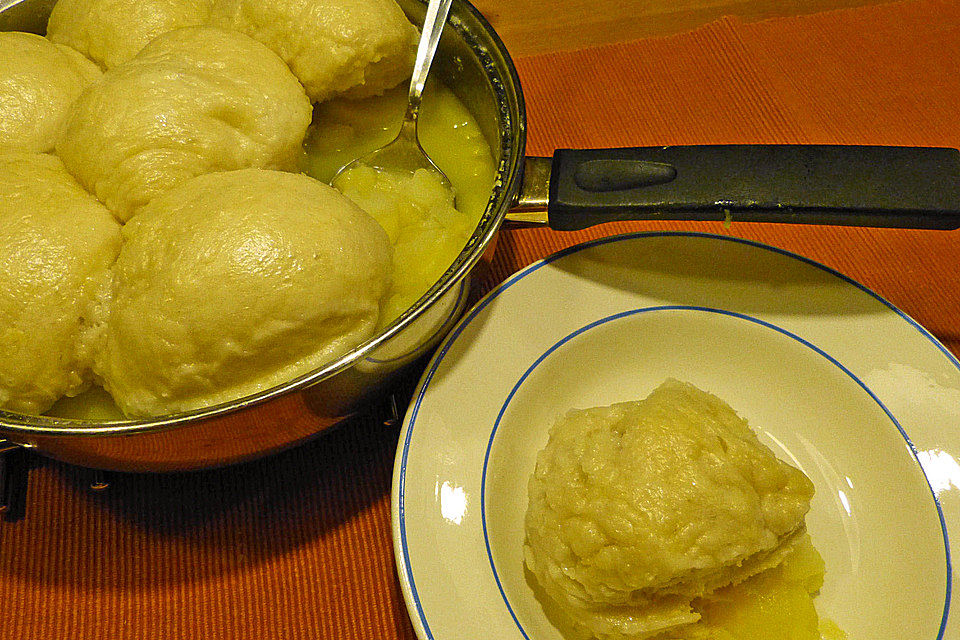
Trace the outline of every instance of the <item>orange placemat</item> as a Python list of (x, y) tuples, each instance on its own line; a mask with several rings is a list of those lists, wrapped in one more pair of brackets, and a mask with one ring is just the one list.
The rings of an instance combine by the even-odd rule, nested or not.
[[(368, 422), (332, 432), (308, 445), (265, 460), (233, 468), (175, 476), (107, 475), (112, 486), (102, 494), (90, 491), (91, 472), (45, 460), (32, 473), (25, 520), (0, 526), (0, 639), (203, 639), (413, 638), (394, 572), (390, 534), (389, 489), (397, 428)], [(925, 0), (747, 25), (726, 19), (690, 34), (518, 61), (529, 108), (530, 154), (547, 155), (553, 148), (697, 143), (800, 142), (960, 146), (960, 122), (955, 115), (960, 99), (960, 8), (954, 2)], [(770, 243), (823, 262), (868, 285), (922, 323), (956, 353), (960, 353), (960, 233), (732, 223), (730, 230), (713, 223), (616, 223), (583, 232), (564, 234), (543, 230), (504, 231), (491, 267), (479, 284), (485, 290), (525, 264), (559, 248), (604, 234), (649, 229), (684, 229), (726, 233)]]

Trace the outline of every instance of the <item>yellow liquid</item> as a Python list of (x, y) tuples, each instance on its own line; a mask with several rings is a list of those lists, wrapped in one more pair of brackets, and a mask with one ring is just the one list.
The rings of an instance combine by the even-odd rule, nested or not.
[[(424, 149), (450, 180), (456, 193), (457, 209), (478, 222), (485, 209), (494, 183), (495, 166), (491, 151), (473, 116), (453, 92), (439, 82), (429, 82), (424, 92), (418, 126), (418, 136)], [(306, 155), (303, 166), (304, 173), (327, 183), (342, 166), (390, 142), (398, 133), (407, 102), (407, 89), (405, 84), (386, 92), (382, 96), (358, 100), (333, 100), (316, 106), (313, 120), (304, 145)]]
[[(352, 171), (338, 180), (338, 185), (347, 196), (381, 223), (395, 248), (393, 280), (381, 313), (381, 327), (386, 325), (415, 303), (442, 275), (462, 250), (485, 210), (493, 185), (495, 169), (491, 151), (473, 116), (448, 88), (434, 81), (425, 90), (418, 130), (422, 146), (452, 183), (456, 201), (455, 210), (447, 193), (423, 171), (412, 177), (365, 168)], [(341, 167), (390, 142), (398, 133), (407, 102), (406, 86), (400, 86), (378, 97), (356, 101), (336, 100), (317, 105), (305, 145), (304, 172), (327, 183)]]
[(44, 414), (50, 416), (95, 422), (99, 421), (122, 420), (124, 416), (107, 391), (100, 386), (94, 385), (86, 391), (74, 397), (63, 397)]

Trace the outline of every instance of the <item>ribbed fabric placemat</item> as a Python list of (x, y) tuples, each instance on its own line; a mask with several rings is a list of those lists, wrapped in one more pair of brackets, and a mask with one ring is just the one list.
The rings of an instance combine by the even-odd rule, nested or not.
[[(397, 428), (370, 421), (333, 431), (313, 443), (262, 461), (232, 468), (173, 476), (109, 475), (110, 488), (101, 494), (89, 491), (91, 472), (45, 460), (32, 473), (25, 520), (0, 525), (0, 639), (197, 639), (414, 638), (394, 573), (390, 532), (389, 491)], [(554, 148), (706, 143), (796, 142), (960, 146), (960, 57), (960, 6), (951, 1), (923, 0), (752, 24), (723, 20), (689, 34), (517, 61), (529, 106), (529, 154), (547, 156)], [(960, 353), (960, 233), (734, 223), (728, 230), (718, 223), (617, 223), (566, 235), (545, 230), (503, 231), (491, 266), (479, 280), (484, 291), (517, 269), (557, 249), (600, 235), (640, 230), (683, 229), (729, 234), (770, 243), (822, 262), (871, 287), (928, 328), (955, 353)]]
[[(960, 4), (946, 0), (924, 0), (744, 24), (728, 18), (691, 33), (579, 52), (547, 55), (518, 61), (528, 107), (530, 155), (550, 155), (554, 149), (673, 144), (792, 143), (960, 146), (960, 120), (954, 111), (960, 97), (960, 57), (948, 54), (960, 47)], [(960, 354), (960, 232), (946, 232), (741, 223), (734, 221), (729, 230), (719, 223), (658, 222), (612, 223), (581, 232), (559, 233), (537, 229), (501, 233), (490, 282), (504, 278), (521, 266), (563, 247), (597, 236), (638, 230), (679, 229), (706, 231), (753, 239), (796, 252), (834, 268), (865, 284), (928, 328), (955, 354)]]

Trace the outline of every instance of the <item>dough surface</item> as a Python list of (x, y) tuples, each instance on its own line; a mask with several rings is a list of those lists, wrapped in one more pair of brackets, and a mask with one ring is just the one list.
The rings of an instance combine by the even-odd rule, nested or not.
[(802, 472), (777, 459), (725, 402), (688, 384), (669, 379), (644, 400), (569, 412), (553, 428), (529, 484), (530, 503), (526, 519), (525, 562), (543, 588), (577, 626), (600, 638), (648, 638), (665, 630), (696, 621), (699, 617), (690, 607), (691, 600), (747, 578), (779, 563), (801, 536), (814, 487)]
[(129, 415), (158, 415), (213, 405), (275, 386), (321, 366), (372, 336), (377, 323), (380, 303), (389, 283), (391, 264), (390, 242), (380, 225), (332, 188), (302, 174), (251, 169), (199, 176), (155, 199), (124, 227), (125, 243), (114, 269), (114, 296), (94, 368), (122, 410)]
[(39, 35), (19, 32), (0, 32), (0, 152), (15, 151), (42, 153), (53, 149), (68, 108), (85, 87), (99, 79), (102, 74), (97, 66), (72, 49), (55, 44)]
[(312, 101), (318, 102), (340, 94), (355, 98), (377, 95), (410, 77), (418, 36), (417, 29), (410, 23), (394, 0), (215, 0), (211, 18), (212, 24), (241, 31), (263, 43), (284, 59), (305, 87)]
[(48, 409), (61, 396), (78, 394), (90, 383), (92, 358), (83, 336), (110, 267), (120, 248), (120, 228), (109, 212), (68, 175), (59, 159), (49, 154), (0, 153), (0, 262), (0, 409), (36, 415)]
[(295, 170), (312, 110), (302, 87), (283, 62), (264, 46), (242, 34), (211, 27), (190, 27), (165, 33), (148, 44), (135, 58), (105, 73), (101, 82), (82, 94), (72, 107), (56, 151), (72, 174), (124, 222), (158, 194), (194, 176), (206, 173), (251, 167)]
[(52, 41), (72, 47), (105, 69), (109, 69), (132, 58), (150, 41), (163, 33), (179, 28), (204, 24), (208, 19), (212, 0), (59, 0), (52, 10), (47, 27), (47, 35)]

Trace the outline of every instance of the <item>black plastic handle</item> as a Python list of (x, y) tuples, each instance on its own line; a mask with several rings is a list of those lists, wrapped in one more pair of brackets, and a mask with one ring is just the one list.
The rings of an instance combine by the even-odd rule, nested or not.
[(548, 225), (557, 230), (577, 230), (608, 221), (649, 219), (720, 220), (732, 215), (736, 220), (936, 229), (960, 228), (960, 153), (957, 149), (875, 146), (803, 145), (700, 145), (586, 150), (557, 150), (553, 156), (549, 190)]

